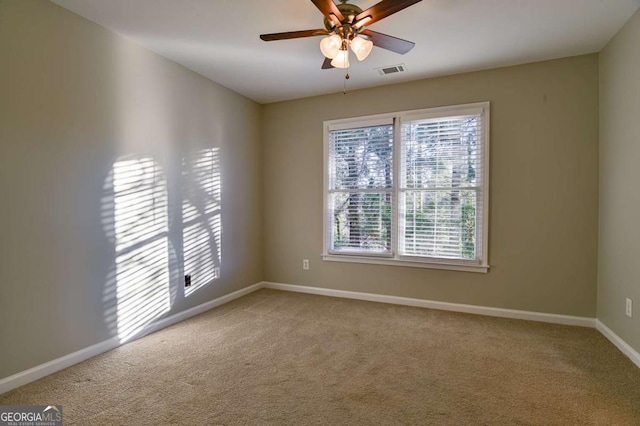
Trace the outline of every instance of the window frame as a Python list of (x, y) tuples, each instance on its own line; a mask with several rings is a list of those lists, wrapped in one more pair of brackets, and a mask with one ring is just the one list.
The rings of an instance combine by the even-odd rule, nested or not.
[[(489, 220), (489, 183), (490, 171), (489, 167), (490, 123), (490, 101), (388, 113), (341, 119), (323, 121), (323, 245), (322, 260), (330, 261), (439, 269), (486, 273), (490, 267), (488, 262)], [(480, 113), (482, 121), (482, 146), (483, 152), (481, 192), (482, 196), (482, 216), (479, 224), (483, 228), (478, 232), (481, 236), (482, 258), (478, 260), (451, 259), (400, 255), (398, 251), (399, 237), (399, 204), (401, 189), (401, 181), (400, 177), (402, 149), (401, 131), (403, 121), (415, 119), (425, 119), (450, 117)], [(391, 217), (391, 253), (384, 254), (343, 252), (329, 250), (332, 239), (332, 231), (329, 201), (330, 194), (329, 145), (330, 131), (374, 125), (391, 120), (394, 124), (393, 162), (393, 175)]]

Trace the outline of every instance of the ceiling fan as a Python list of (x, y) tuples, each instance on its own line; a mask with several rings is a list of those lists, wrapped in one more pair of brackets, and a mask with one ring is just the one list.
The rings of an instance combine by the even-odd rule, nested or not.
[(340, 0), (341, 4), (335, 4), (333, 0), (310, 0), (324, 15), (324, 28), (318, 29), (266, 34), (260, 35), (261, 40), (270, 41), (319, 36), (326, 36), (321, 40), (320, 47), (325, 59), (322, 65), (322, 69), (349, 67), (349, 47), (353, 51), (359, 61), (364, 60), (375, 46), (401, 54), (405, 54), (414, 47), (415, 43), (371, 30), (365, 27), (378, 21), (421, 1), (422, 0), (383, 0), (368, 9), (363, 11), (360, 7), (349, 3), (345, 0)]

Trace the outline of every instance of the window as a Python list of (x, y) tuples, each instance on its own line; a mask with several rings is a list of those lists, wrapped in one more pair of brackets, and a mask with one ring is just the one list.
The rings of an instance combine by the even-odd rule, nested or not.
[(488, 215), (488, 184), (489, 106), (489, 102), (325, 122), (325, 237), (323, 259), (328, 260), (386, 264), (486, 272), (488, 268), (487, 257)]

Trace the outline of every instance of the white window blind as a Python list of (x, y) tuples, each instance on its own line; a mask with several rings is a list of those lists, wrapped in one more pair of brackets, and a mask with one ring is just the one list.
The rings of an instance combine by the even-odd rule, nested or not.
[(401, 180), (399, 190), (399, 254), (407, 256), (419, 256), (435, 258), (469, 260), (482, 260), (483, 161), (483, 140), (482, 115), (478, 114), (422, 119), (403, 120), (401, 131)]
[(346, 119), (325, 122), (325, 239), (323, 259), (343, 261), (426, 267), (486, 272), (488, 268), (487, 255), (488, 223), (488, 168), (489, 102), (387, 114), (350, 120)]
[(394, 129), (392, 124), (377, 124), (343, 129), (337, 128), (329, 131), (329, 190), (328, 199), (329, 221), (331, 230), (329, 252), (337, 252), (385, 255), (391, 253), (391, 236), (393, 192), (393, 133)]

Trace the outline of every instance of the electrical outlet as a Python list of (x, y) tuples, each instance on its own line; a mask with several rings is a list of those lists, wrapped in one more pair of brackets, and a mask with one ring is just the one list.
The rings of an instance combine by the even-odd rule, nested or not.
[(628, 298), (626, 298), (626, 314), (628, 317), (632, 317), (632, 300)]
[(185, 275), (185, 279), (184, 286), (186, 287), (190, 287), (191, 285), (191, 275)]
[(305, 270), (309, 270), (309, 260), (307, 259), (303, 259), (303, 269)]

